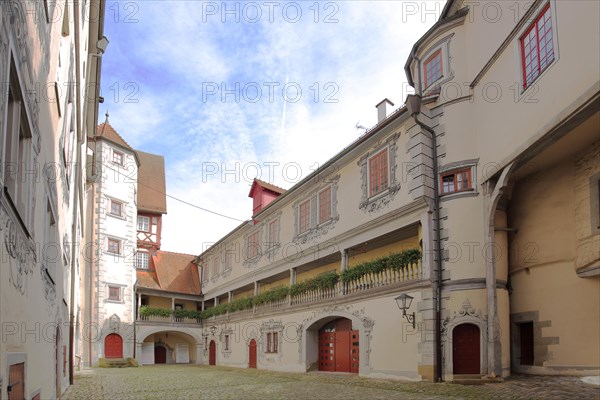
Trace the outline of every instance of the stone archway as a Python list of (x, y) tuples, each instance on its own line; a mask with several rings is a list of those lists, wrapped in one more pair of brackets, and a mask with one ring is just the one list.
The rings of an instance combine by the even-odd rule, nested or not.
[(297, 327), (299, 360), (304, 367), (305, 371), (318, 368), (319, 340), (319, 330), (332, 321), (341, 318), (351, 320), (352, 330), (357, 331), (359, 341), (358, 374), (366, 374), (370, 372), (371, 333), (375, 322), (360, 311), (348, 312), (352, 309), (348, 306), (343, 307), (330, 307), (316, 313), (311, 317), (304, 320), (302, 324)]
[(487, 374), (486, 360), (488, 355), (486, 346), (487, 318), (482, 315), (480, 310), (475, 311), (470, 302), (467, 298), (458, 312), (454, 312), (453, 317), (448, 317), (443, 321), (442, 328), (442, 352), (444, 356), (445, 362), (443, 366), (443, 380), (449, 380), (453, 379), (454, 373), (454, 366), (453, 345), (454, 331), (457, 327), (467, 325), (472, 325), (479, 329), (479, 374), (483, 375)]

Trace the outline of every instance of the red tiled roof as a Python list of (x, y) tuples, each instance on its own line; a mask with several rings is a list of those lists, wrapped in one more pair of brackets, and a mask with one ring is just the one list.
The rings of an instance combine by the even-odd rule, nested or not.
[(127, 149), (133, 151), (133, 149), (117, 132), (108, 122), (99, 124), (97, 128), (97, 133), (96, 137), (101, 137), (106, 139)]
[(282, 188), (261, 180), (256, 178), (254, 178), (248, 197), (253, 197), (253, 191), (257, 188), (255, 187), (260, 186), (266, 189), (276, 193), (279, 194), (283, 194), (287, 190)]
[(152, 257), (155, 269), (155, 271), (137, 271), (137, 286), (140, 287), (178, 293), (196, 295), (200, 295), (200, 284), (197, 265), (192, 263), (195, 257), (194, 255), (162, 251), (158, 251), (156, 255)]

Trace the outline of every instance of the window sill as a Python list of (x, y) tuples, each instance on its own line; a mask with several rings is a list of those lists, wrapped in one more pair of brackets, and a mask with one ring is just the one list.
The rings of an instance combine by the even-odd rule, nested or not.
[(125, 216), (117, 214), (112, 214), (114, 213), (107, 212), (107, 215), (114, 218), (124, 220), (124, 221), (128, 219)]
[(108, 251), (104, 251), (104, 254), (112, 256), (121, 257), (125, 257), (125, 256), (119, 253), (115, 253)]
[(475, 197), (479, 194), (474, 188), (470, 188), (472, 189), (468, 189), (454, 192), (440, 194), (440, 201), (452, 200), (455, 199), (469, 197)]
[(124, 304), (124, 301), (122, 300), (106, 299), (105, 300), (106, 303), (120, 304)]

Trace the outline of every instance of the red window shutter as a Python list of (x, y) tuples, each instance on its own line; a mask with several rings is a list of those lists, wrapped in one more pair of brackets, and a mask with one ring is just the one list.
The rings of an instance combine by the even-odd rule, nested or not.
[(271, 346), (272, 340), (271, 333), (267, 333), (267, 346), (266, 352), (271, 352)]
[(276, 353), (278, 352), (278, 334), (277, 332), (273, 332), (273, 352)]

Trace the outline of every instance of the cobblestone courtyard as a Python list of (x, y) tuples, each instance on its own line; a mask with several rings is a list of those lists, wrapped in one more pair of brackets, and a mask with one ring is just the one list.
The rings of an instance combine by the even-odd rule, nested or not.
[(404, 382), (363, 378), (352, 375), (343, 375), (313, 372), (305, 374), (283, 373), (221, 367), (169, 365), (119, 369), (87, 369), (76, 375), (74, 386), (69, 388), (64, 398), (69, 400), (86, 399), (92, 400), (149, 399), (169, 400), (174, 399), (261, 399), (309, 399), (313, 400), (326, 399), (465, 399), (600, 399), (600, 387), (583, 383), (576, 377), (513, 377), (500, 384), (489, 384), (474, 386), (466, 386), (448, 383), (436, 384), (420, 382)]

